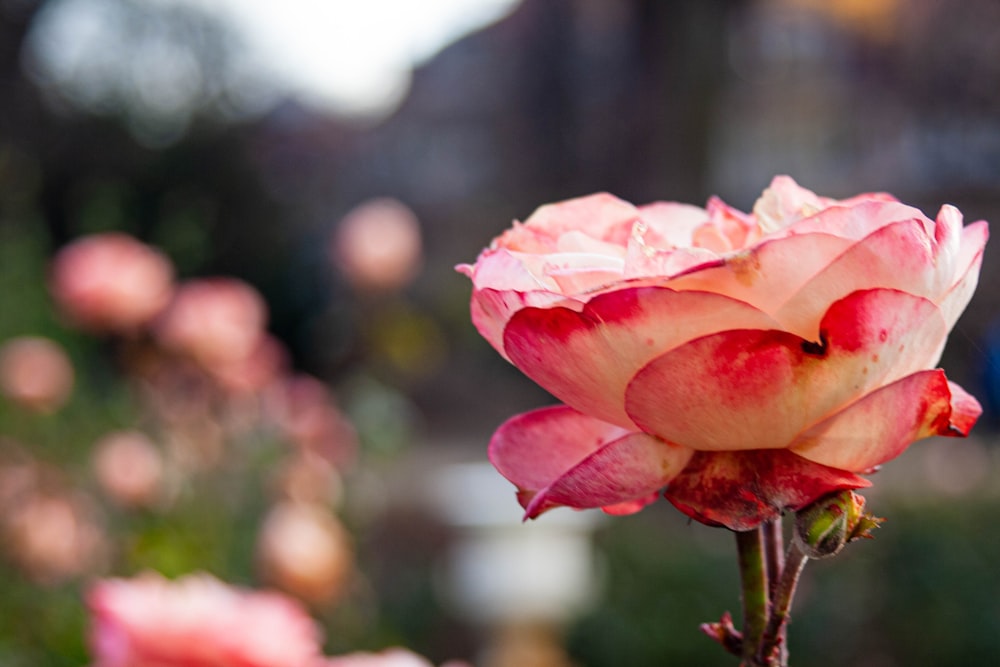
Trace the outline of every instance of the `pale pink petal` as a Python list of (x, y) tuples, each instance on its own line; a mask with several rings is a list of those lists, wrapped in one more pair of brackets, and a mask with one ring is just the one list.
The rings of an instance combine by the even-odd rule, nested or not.
[(769, 317), (747, 304), (719, 295), (700, 292), (679, 292), (657, 287), (640, 287), (619, 290), (595, 296), (578, 312), (567, 308), (523, 309), (511, 318), (504, 335), (504, 348), (511, 361), (527, 375), (562, 401), (582, 412), (626, 428), (635, 428), (624, 409), (625, 389), (631, 379), (646, 363), (667, 351), (700, 336), (730, 329), (769, 329), (776, 325)]
[(519, 488), (518, 498), (526, 512), (526, 518), (533, 518), (552, 507), (565, 506), (577, 508), (607, 507), (612, 511), (621, 511), (629, 507), (623, 503), (645, 499), (662, 487), (681, 470), (691, 456), (691, 450), (671, 445), (646, 434), (630, 432), (577, 412), (565, 406), (557, 406), (521, 414), (509, 420), (494, 434), (489, 446), (489, 458), (500, 473)]
[[(622, 281), (624, 277), (624, 259), (620, 256), (577, 253), (556, 253), (545, 256), (542, 270), (545, 276), (556, 283), (560, 292), (567, 295), (583, 294)], [(624, 255), (624, 248), (620, 254)]]
[(809, 429), (792, 443), (791, 450), (807, 459), (840, 469), (863, 472), (898, 456), (914, 441), (934, 435), (966, 435), (981, 411), (974, 399), (963, 391), (953, 406), (952, 387), (941, 370), (929, 370), (913, 374), (877, 390)]
[(647, 245), (644, 237), (634, 236), (629, 243), (625, 260), (624, 278), (628, 280), (637, 279), (652, 279), (657, 284), (665, 284), (670, 278), (694, 271), (702, 270), (723, 265), (724, 260), (716, 253), (704, 248), (681, 248), (666, 250), (660, 250)]
[(804, 218), (812, 216), (829, 205), (829, 200), (819, 197), (811, 191), (798, 185), (794, 180), (787, 176), (780, 175), (773, 178), (771, 183), (754, 204), (753, 213), (761, 229), (766, 233), (782, 229)]
[(674, 202), (656, 202), (639, 208), (642, 221), (646, 227), (644, 233), (650, 246), (658, 249), (685, 248), (692, 246), (692, 232), (710, 218), (706, 210), (693, 205)]
[(726, 256), (722, 262), (693, 269), (681, 274), (661, 274), (677, 276), (662, 284), (676, 290), (698, 290), (719, 293), (752, 304), (764, 312), (773, 313), (793, 294), (825, 266), (849, 248), (852, 242), (848, 239), (821, 233), (812, 233), (767, 240), (747, 250)]
[(914, 219), (894, 223), (878, 229), (823, 266), (823, 270), (794, 292), (774, 315), (785, 328), (804, 337), (815, 331), (829, 304), (857, 290), (876, 288), (893, 288), (937, 302), (952, 280), (954, 259), (935, 252), (932, 238), (927, 237), (922, 220)]
[(481, 253), (475, 265), (459, 264), (455, 269), (468, 276), (472, 281), (475, 288), (519, 291), (554, 290), (556, 286), (553, 282), (545, 279), (540, 270), (544, 257), (516, 253), (504, 248), (486, 250)]
[(779, 518), (784, 510), (796, 510), (834, 491), (869, 487), (871, 482), (854, 474), (808, 461), (787, 450), (758, 450), (741, 452), (696, 452), (682, 472), (669, 483), (664, 496), (681, 511), (692, 518), (708, 525), (719, 525), (738, 531), (751, 530), (767, 520)]
[(934, 236), (933, 223), (918, 209), (892, 200), (888, 201), (874, 198), (865, 198), (851, 205), (835, 204), (809, 217), (800, 220), (794, 225), (782, 229), (766, 238), (779, 238), (792, 235), (812, 233), (825, 233), (852, 240), (860, 240), (880, 228), (896, 222), (914, 219), (922, 220), (928, 236)]
[(749, 243), (756, 242), (759, 237), (759, 229), (754, 218), (728, 205), (717, 196), (713, 196), (708, 201), (706, 209), (710, 217), (718, 226), (728, 238), (731, 245), (734, 249), (741, 249)]
[(950, 332), (971, 299), (978, 282), (985, 244), (988, 238), (988, 227), (986, 221), (979, 221), (962, 228), (961, 245), (956, 263), (957, 268), (955, 281), (938, 303)]
[(541, 206), (522, 224), (517, 224), (498, 238), (495, 243), (500, 247), (528, 253), (545, 253), (557, 251), (560, 237), (564, 234), (572, 232), (581, 232), (595, 239), (618, 244), (624, 246), (631, 231), (632, 224), (640, 218), (639, 212), (633, 205), (607, 193), (598, 193), (587, 196)]
[(945, 337), (945, 325), (936, 306), (927, 300), (893, 290), (858, 291), (833, 304), (822, 321), (817, 343), (782, 331), (728, 331), (694, 340), (655, 359), (638, 373), (626, 389), (626, 412), (643, 431), (697, 450), (719, 451), (781, 448), (789, 446), (799, 433), (873, 390), (923, 368), (912, 365)]

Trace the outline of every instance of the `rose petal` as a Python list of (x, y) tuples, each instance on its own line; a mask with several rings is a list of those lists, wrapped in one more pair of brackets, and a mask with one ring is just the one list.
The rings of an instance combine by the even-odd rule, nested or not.
[(988, 227), (986, 221), (979, 221), (963, 228), (960, 249), (956, 264), (957, 268), (955, 282), (941, 300), (939, 305), (949, 330), (954, 326), (971, 299), (978, 282), (985, 244), (988, 239)]
[(708, 525), (720, 525), (738, 531), (750, 530), (767, 520), (778, 518), (785, 509), (796, 510), (829, 493), (846, 489), (864, 488), (872, 485), (869, 481), (854, 474), (808, 461), (787, 450), (759, 450), (740, 452), (697, 452), (680, 475), (671, 480), (664, 496), (681, 511), (692, 518)]
[(579, 413), (564, 405), (532, 411), (513, 417), (500, 427), (491, 440), (488, 456), (500, 473), (519, 488), (518, 500), (526, 510), (526, 518), (533, 518), (557, 505), (578, 508), (608, 507), (610, 511), (623, 511), (629, 507), (623, 503), (644, 500), (661, 488), (684, 467), (691, 455), (690, 450), (674, 446), (643, 433), (630, 432)]
[(499, 237), (495, 243), (499, 246), (526, 253), (547, 253), (557, 251), (560, 238), (563, 234), (579, 232), (598, 240), (610, 242), (624, 246), (631, 231), (632, 224), (640, 218), (639, 211), (633, 205), (607, 193), (595, 194), (541, 206), (522, 224), (518, 224)]
[(640, 287), (617, 290), (595, 296), (579, 312), (566, 308), (525, 308), (511, 318), (504, 333), (504, 349), (509, 357), (525, 374), (562, 401), (580, 411), (620, 426), (636, 430), (624, 409), (625, 389), (635, 373), (648, 362), (667, 351), (695, 338), (726, 329), (771, 329), (776, 325), (769, 317), (749, 305), (720, 295), (698, 292), (679, 292), (659, 287)]
[(639, 207), (642, 222), (646, 225), (645, 233), (647, 242), (650, 246), (661, 249), (688, 248), (692, 246), (692, 234), (695, 229), (709, 219), (709, 211), (693, 205), (674, 202), (656, 202)]
[(766, 313), (773, 313), (819, 271), (850, 247), (851, 240), (827, 234), (814, 233), (767, 240), (744, 251), (728, 255), (717, 265), (709, 265), (684, 273), (663, 284), (678, 291), (697, 290), (719, 293), (749, 303)]
[(639, 372), (626, 388), (626, 412), (642, 430), (694, 449), (712, 451), (787, 447), (799, 433), (872, 390), (921, 369), (926, 349), (938, 346), (945, 336), (945, 325), (934, 303), (894, 290), (858, 291), (833, 304), (822, 321), (818, 344), (783, 331), (728, 331), (694, 340), (655, 359)]
[(776, 238), (811, 233), (825, 233), (856, 241), (887, 225), (901, 221), (916, 219), (923, 221), (927, 236), (933, 236), (933, 223), (917, 208), (900, 203), (893, 199), (884, 199), (864, 197), (842, 202), (835, 202), (829, 207), (799, 221), (794, 225), (784, 228), (767, 238)]
[(542, 291), (520, 292), (506, 290), (482, 289), (473, 291), (470, 304), (470, 310), (472, 322), (481, 335), (505, 358), (509, 359), (503, 347), (503, 335), (505, 327), (513, 314), (527, 307), (545, 307), (556, 303), (565, 308), (582, 308), (583, 304), (567, 298), (558, 293)]
[(946, 253), (957, 251), (957, 245), (948, 244), (941, 253), (932, 238), (927, 237), (923, 220), (914, 219), (897, 222), (882, 227), (855, 244), (838, 257), (825, 265), (822, 270), (797, 290), (775, 314), (776, 319), (788, 330), (807, 338), (814, 331), (829, 304), (859, 289), (890, 288), (925, 297), (936, 303), (945, 292), (953, 279), (955, 258)]
[(800, 435), (790, 449), (804, 458), (839, 469), (863, 472), (898, 456), (914, 441), (934, 435), (966, 435), (981, 412), (979, 404), (963, 391), (953, 398), (952, 387), (941, 370), (929, 370), (913, 374), (875, 391)]

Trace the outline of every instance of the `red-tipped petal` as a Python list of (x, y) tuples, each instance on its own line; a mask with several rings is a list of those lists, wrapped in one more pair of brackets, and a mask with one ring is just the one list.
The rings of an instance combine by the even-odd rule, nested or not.
[(504, 332), (504, 348), (511, 361), (529, 377), (562, 401), (582, 412), (626, 428), (635, 428), (625, 412), (624, 401), (626, 386), (636, 372), (652, 359), (675, 347), (700, 336), (729, 329), (771, 328), (776, 325), (769, 317), (747, 304), (715, 294), (698, 292), (680, 292), (658, 287), (637, 287), (596, 295), (578, 312), (566, 308), (522, 309), (512, 317)]
[(504, 330), (511, 317), (520, 310), (527, 307), (543, 307), (557, 303), (566, 308), (575, 307), (582, 308), (583, 304), (572, 300), (554, 292), (542, 291), (523, 292), (489, 289), (474, 289), (470, 304), (471, 321), (479, 332), (504, 358), (508, 358), (503, 346), (503, 338)]
[(934, 303), (894, 290), (858, 291), (832, 305), (822, 321), (820, 343), (809, 342), (784, 331), (728, 331), (694, 340), (653, 360), (634, 377), (626, 392), (627, 414), (645, 431), (694, 449), (711, 451), (782, 448), (789, 446), (798, 434), (873, 390), (923, 368), (927, 349), (936, 346), (945, 338), (945, 325)]
[(845, 470), (860, 471), (868, 470), (899, 455), (914, 441), (934, 435), (966, 435), (981, 411), (977, 402), (958, 386), (948, 382), (942, 370), (929, 370), (913, 374), (875, 391), (806, 431), (789, 448), (801, 456), (815, 462)]
[[(948, 240), (945, 233), (941, 234), (944, 245), (938, 245), (936, 239), (927, 235), (926, 222), (923, 218), (897, 222), (883, 227), (867, 236), (826, 266), (787, 300), (774, 316), (786, 329), (805, 336), (816, 327), (827, 305), (859, 289), (884, 288), (895, 289), (926, 298), (937, 303), (953, 284), (959, 244)], [(943, 229), (952, 226), (942, 223), (939, 227)]]
[(681, 511), (692, 518), (708, 525), (721, 525), (736, 531), (750, 530), (767, 520), (778, 518), (784, 510), (796, 510), (829, 493), (846, 489), (870, 487), (869, 481), (854, 474), (808, 461), (787, 450), (758, 450), (739, 452), (697, 452), (682, 473), (671, 481), (664, 496)]
[(500, 427), (490, 442), (489, 457), (500, 473), (519, 488), (518, 499), (526, 510), (526, 518), (534, 518), (546, 510), (559, 506), (582, 508), (607, 507), (611, 512), (636, 511), (684, 467), (691, 455), (690, 450), (668, 444), (644, 433), (631, 432), (581, 414), (564, 405), (532, 411), (513, 417)]

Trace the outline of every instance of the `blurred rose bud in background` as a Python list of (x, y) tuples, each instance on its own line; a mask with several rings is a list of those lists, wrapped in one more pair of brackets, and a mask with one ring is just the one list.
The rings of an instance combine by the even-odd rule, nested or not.
[(252, 591), (229, 586), (206, 574), (189, 575), (171, 582), (151, 572), (132, 579), (112, 579), (100, 581), (89, 590), (87, 602), (91, 617), (90, 643), (94, 667), (222, 667), (307, 667), (318, 664), (320, 657), (320, 630), (301, 606), (293, 600), (277, 593)]
[(235, 278), (217, 277), (191, 280), (180, 285), (176, 291), (173, 300), (156, 324), (155, 333), (158, 340), (167, 350), (190, 357), (209, 370), (224, 368), (244, 361), (254, 353), (264, 338), (268, 313), (264, 299), (253, 287)]
[(394, 291), (406, 286), (419, 272), (422, 261), (422, 247), (420, 225), (416, 215), (404, 204), (392, 198), (380, 198), (364, 202), (349, 212), (340, 222), (332, 238), (331, 257), (335, 264), (355, 287), (364, 291)]
[(108, 498), (122, 507), (144, 507), (154, 505), (161, 495), (163, 475), (163, 460), (159, 449), (143, 432), (132, 430), (110, 432), (102, 437), (94, 444), (93, 469), (98, 485)]
[(269, 583), (301, 599), (316, 605), (330, 604), (344, 593), (353, 572), (353, 552), (347, 532), (329, 510), (317, 504), (290, 502), (282, 502), (273, 507), (264, 520), (257, 543), (257, 560), (262, 578)]
[(161, 252), (123, 233), (111, 232), (84, 237), (62, 248), (53, 260), (49, 287), (58, 307), (73, 324), (87, 330), (98, 332), (129, 333), (144, 325), (157, 315), (169, 301), (173, 286), (174, 271), (169, 259)]
[(38, 337), (18, 337), (4, 342), (0, 348), (0, 389), (6, 397), (20, 406), (43, 413), (55, 411), (65, 403), (72, 390), (74, 382), (74, 372), (71, 362), (62, 347), (49, 339)]

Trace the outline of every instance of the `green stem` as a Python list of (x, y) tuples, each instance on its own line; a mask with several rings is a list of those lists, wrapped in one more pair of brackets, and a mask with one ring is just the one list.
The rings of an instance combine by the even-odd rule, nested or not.
[(754, 660), (758, 653), (758, 648), (768, 623), (769, 598), (764, 549), (763, 528), (736, 533), (742, 589), (744, 626), (743, 631), (743, 665), (749, 667), (759, 664)]
[(781, 576), (774, 590), (770, 615), (760, 641), (756, 656), (761, 665), (775, 665), (779, 667), (785, 667), (787, 663), (786, 631), (791, 605), (800, 576), (808, 559), (796, 542), (792, 540)]

